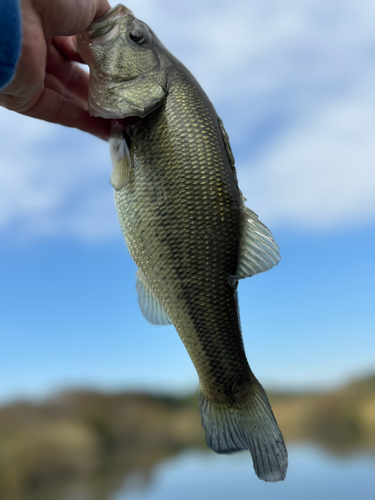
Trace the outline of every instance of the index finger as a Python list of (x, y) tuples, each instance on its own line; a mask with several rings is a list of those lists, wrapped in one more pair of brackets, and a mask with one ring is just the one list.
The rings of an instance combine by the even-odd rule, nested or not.
[(67, 59), (83, 64), (85, 63), (79, 54), (77, 49), (76, 36), (59, 36), (57, 37), (53, 37), (52, 41), (55, 46)]

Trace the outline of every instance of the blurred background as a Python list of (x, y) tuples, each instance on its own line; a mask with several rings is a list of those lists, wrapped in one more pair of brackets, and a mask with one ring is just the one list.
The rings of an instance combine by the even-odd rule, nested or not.
[(375, 486), (375, 314), (374, 302), (375, 180), (375, 2), (366, 0), (349, 3), (336, 0), (191, 0), (188, 4), (162, 0), (128, 0), (127, 5), (137, 17), (148, 23), (166, 46), (192, 71), (211, 99), (229, 134), (242, 190), (250, 207), (270, 229), (281, 250), (282, 260), (274, 270), (240, 282), (239, 295), (245, 348), (253, 371), (271, 395), (274, 411), (289, 445), (291, 467), (284, 483), (271, 485), (260, 482), (253, 473), (249, 454), (221, 457), (206, 450), (196, 402), (197, 375), (173, 326), (150, 326), (139, 312), (135, 287), (135, 267), (125, 247), (118, 223), (109, 179), (111, 168), (107, 144), (86, 134), (0, 110), (0, 496), (1, 500), (30, 499), (108, 500), (193, 498), (246, 498), (253, 493), (260, 499), (307, 498), (372, 499)]

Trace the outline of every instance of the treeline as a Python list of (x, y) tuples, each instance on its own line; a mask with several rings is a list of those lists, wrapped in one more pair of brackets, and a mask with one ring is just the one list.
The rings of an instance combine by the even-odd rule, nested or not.
[(347, 454), (370, 451), (375, 453), (375, 375), (351, 383), (339, 390), (331, 392), (311, 394), (277, 395), (270, 396), (274, 411), (286, 440), (290, 442), (310, 442), (320, 446), (331, 452), (341, 454)]
[[(187, 398), (165, 397), (146, 394), (107, 394), (91, 391), (76, 391), (59, 394), (42, 403), (20, 402), (0, 408), (0, 500), (38, 500), (67, 498), (67, 490), (71, 498), (80, 497), (80, 488), (85, 490), (85, 497), (95, 500), (104, 500), (121, 487), (125, 478), (134, 471), (141, 472), (146, 480), (154, 465), (188, 448), (200, 448), (205, 451), (204, 434), (201, 426), (196, 394)], [(337, 453), (349, 453), (364, 450), (375, 452), (375, 376), (351, 384), (338, 391), (330, 393), (304, 394), (270, 394), (270, 399), (277, 419), (287, 442), (313, 442)]]

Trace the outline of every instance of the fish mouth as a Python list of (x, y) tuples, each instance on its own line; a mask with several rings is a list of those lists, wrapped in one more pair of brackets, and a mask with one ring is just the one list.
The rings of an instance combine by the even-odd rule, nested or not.
[(113, 20), (123, 17), (129, 14), (133, 15), (132, 11), (126, 7), (120, 4), (108, 10), (104, 15), (103, 14), (100, 18), (96, 19), (92, 25), (104, 22), (108, 20), (110, 18)]
[(102, 36), (109, 32), (115, 25), (118, 20), (123, 18), (128, 15), (134, 16), (132, 12), (127, 8), (120, 4), (106, 12), (104, 15), (94, 21), (90, 26), (84, 33), (89, 40)]
[(123, 5), (120, 4), (109, 10), (103, 15), (97, 19), (84, 31), (76, 36), (78, 52), (87, 65), (90, 58), (90, 49), (93, 44), (98, 44), (108, 43), (114, 40), (119, 35), (121, 22), (127, 16), (134, 17), (133, 13)]

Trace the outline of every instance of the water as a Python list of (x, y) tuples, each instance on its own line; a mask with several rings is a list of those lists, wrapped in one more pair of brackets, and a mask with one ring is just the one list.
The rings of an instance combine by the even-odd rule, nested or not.
[(221, 456), (210, 453), (191, 451), (184, 452), (177, 457), (155, 467), (147, 478), (140, 473), (128, 477), (122, 487), (110, 500), (223, 500), (240, 500), (244, 499), (269, 500), (375, 500), (375, 456), (339, 457), (329, 455), (316, 447), (297, 446), (289, 449), (289, 469), (285, 482), (272, 484), (260, 481), (253, 472), (250, 455), (246, 453), (229, 456)]

